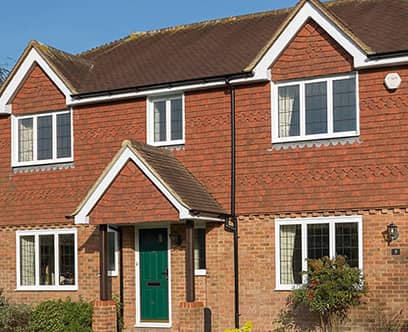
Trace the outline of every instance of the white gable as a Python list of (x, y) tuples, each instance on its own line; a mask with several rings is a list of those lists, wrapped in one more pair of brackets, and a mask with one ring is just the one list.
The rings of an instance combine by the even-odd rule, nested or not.
[(64, 83), (52, 69), (49, 65), (33, 47), (29, 52), (15, 73), (11, 80), (8, 84), (0, 97), (0, 113), (11, 113), (10, 101), (14, 95), (21, 86), (29, 72), (34, 63), (38, 64), (38, 65), (48, 76), (63, 94), (65, 96), (67, 105), (71, 102), (71, 93), (67, 86)]

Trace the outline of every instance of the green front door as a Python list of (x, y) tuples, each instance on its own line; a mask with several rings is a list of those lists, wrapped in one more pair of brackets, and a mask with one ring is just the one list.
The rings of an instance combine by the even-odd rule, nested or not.
[(169, 322), (168, 267), (168, 254), (167, 229), (140, 229), (139, 234), (140, 273), (141, 314), (141, 320), (151, 322)]

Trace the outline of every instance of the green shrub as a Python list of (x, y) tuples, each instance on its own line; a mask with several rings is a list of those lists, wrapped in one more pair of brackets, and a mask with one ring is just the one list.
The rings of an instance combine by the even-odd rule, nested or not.
[(31, 311), (31, 307), (27, 305), (19, 304), (12, 304), (8, 303), (7, 299), (2, 295), (2, 291), (0, 289), (0, 331), (5, 332), (27, 332), (29, 324)]
[(238, 328), (232, 329), (227, 329), (223, 332), (251, 332), (253, 326), (251, 321), (247, 321), (241, 329), (236, 329)]
[(334, 322), (341, 320), (345, 318), (349, 309), (360, 304), (362, 297), (366, 292), (366, 288), (363, 282), (361, 272), (358, 268), (353, 268), (346, 264), (345, 257), (339, 256), (333, 259), (324, 256), (322, 259), (308, 260), (308, 269), (305, 273), (307, 276), (307, 283), (294, 290), (292, 300), (295, 307), (302, 304), (306, 306), (312, 312), (318, 313), (320, 317), (320, 325), (324, 331), (331, 331)]
[(30, 332), (92, 332), (92, 305), (82, 300), (75, 302), (68, 298), (67, 300), (47, 301), (41, 303), (33, 310), (31, 318), (30, 328)]

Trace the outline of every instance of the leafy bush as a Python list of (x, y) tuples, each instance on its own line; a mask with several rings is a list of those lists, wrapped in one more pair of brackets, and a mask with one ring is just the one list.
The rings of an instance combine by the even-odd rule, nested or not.
[(30, 328), (30, 332), (92, 332), (92, 305), (82, 300), (75, 302), (68, 298), (67, 300), (47, 301), (41, 303), (32, 312)]
[(247, 321), (241, 329), (236, 329), (238, 328), (232, 329), (227, 329), (223, 332), (251, 332), (253, 327), (252, 322), (248, 321)]
[(320, 317), (320, 325), (324, 331), (330, 331), (334, 322), (345, 318), (349, 309), (360, 304), (362, 297), (366, 292), (366, 288), (363, 282), (361, 272), (358, 268), (353, 268), (346, 264), (345, 257), (339, 256), (333, 259), (324, 256), (322, 259), (308, 260), (308, 269), (305, 273), (307, 276), (307, 283), (294, 290), (292, 300), (295, 307), (302, 304), (306, 306), (312, 312), (318, 313)]
[(0, 331), (5, 332), (27, 332), (29, 324), (30, 318), (31, 309), (28, 305), (18, 304), (10, 304), (6, 299), (0, 289)]

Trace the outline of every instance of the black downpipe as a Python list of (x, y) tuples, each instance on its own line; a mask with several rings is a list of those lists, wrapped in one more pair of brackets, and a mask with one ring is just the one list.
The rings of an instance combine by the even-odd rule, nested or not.
[(235, 87), (227, 80), (225, 81), (229, 87), (230, 93), (230, 109), (231, 113), (230, 117), (231, 127), (231, 182), (231, 208), (230, 206), (231, 213), (230, 222), (232, 223), (227, 225), (226, 229), (232, 231), (234, 235), (234, 242), (233, 246), (234, 254), (234, 306), (235, 328), (240, 328), (239, 319), (240, 315), (239, 310), (239, 260), (238, 249), (239, 251), (238, 242), (239, 238), (238, 233), (238, 222), (235, 209), (236, 201), (236, 139), (235, 116)]

